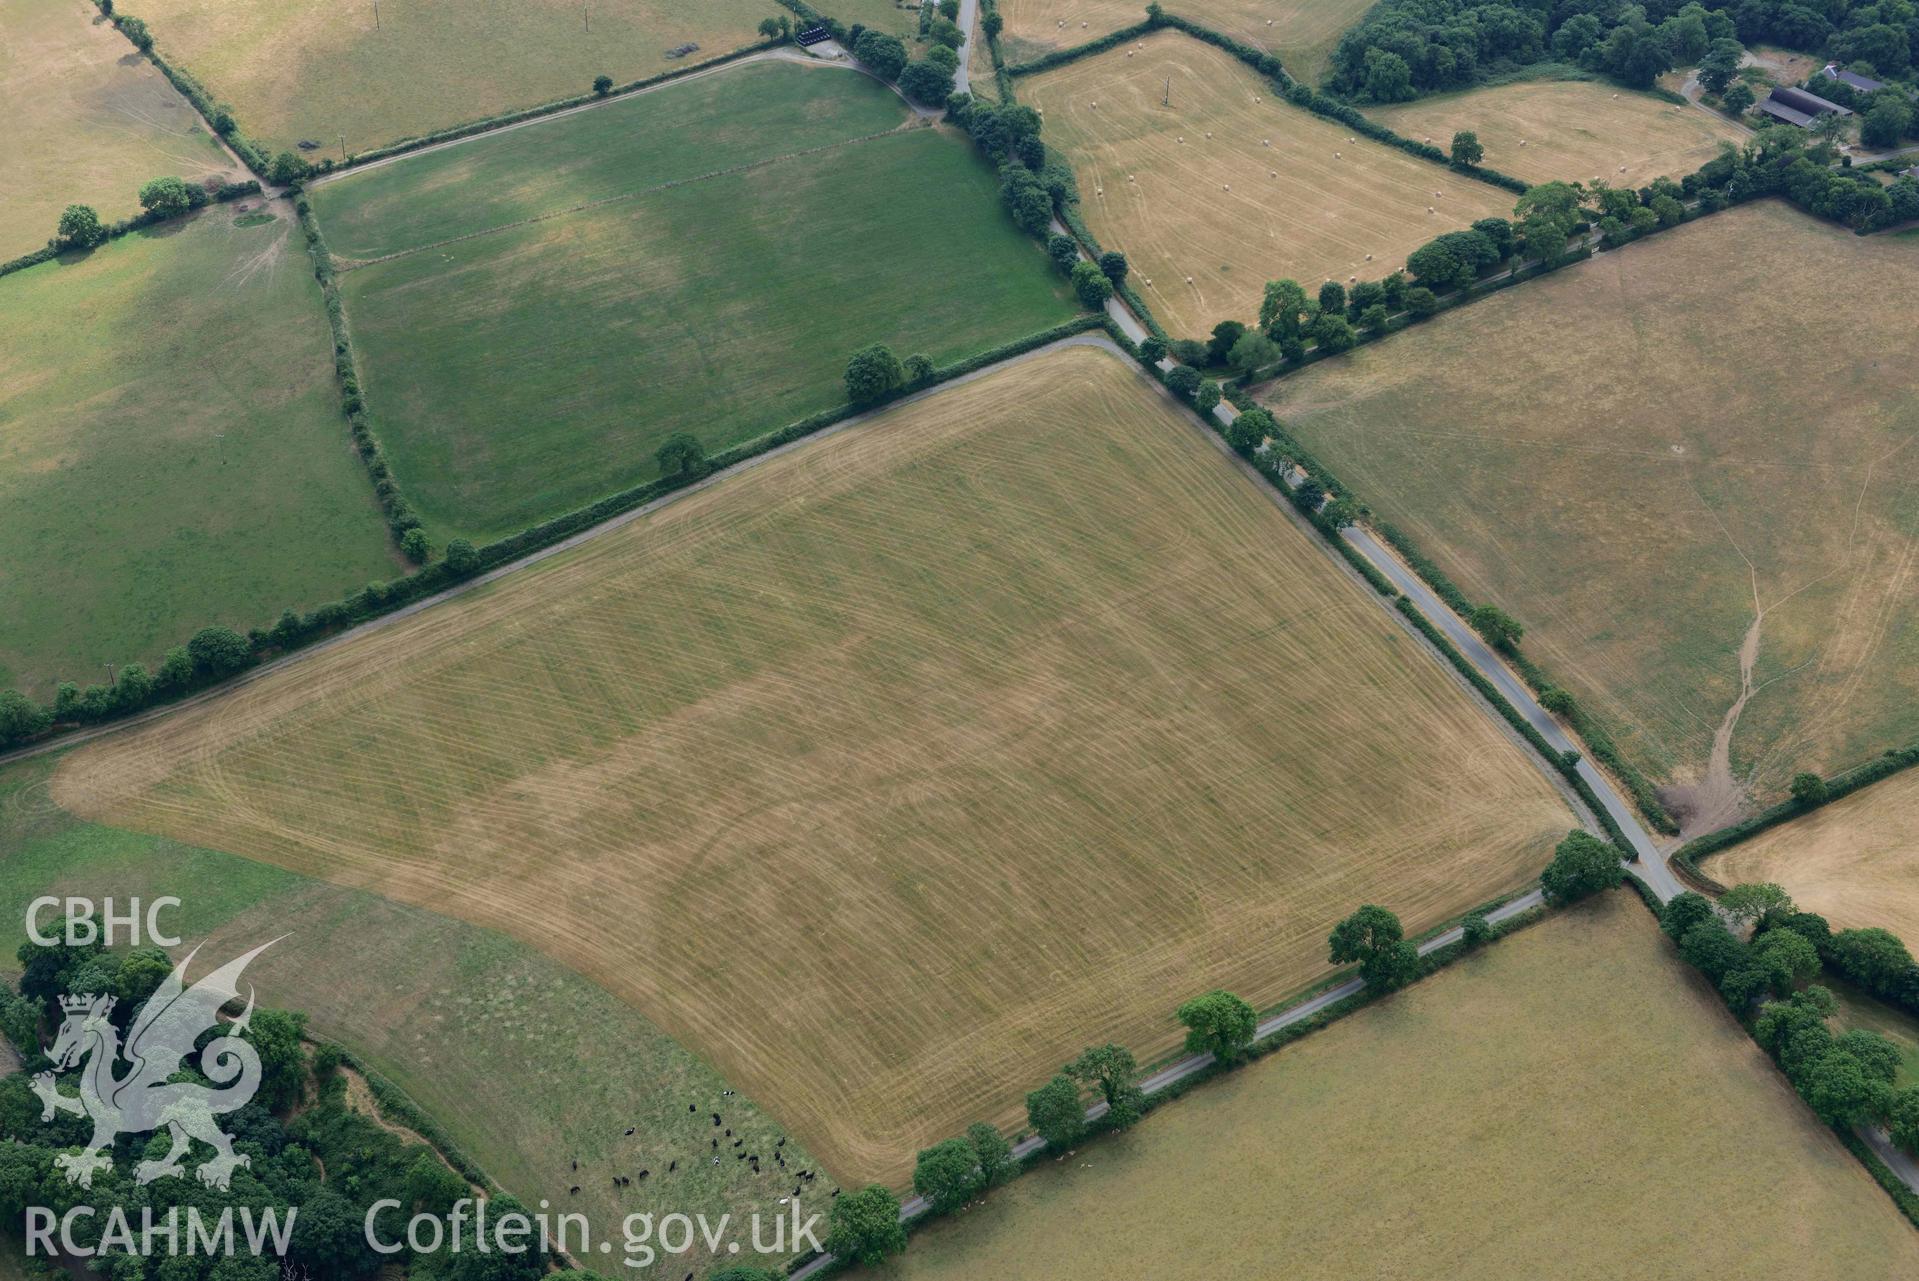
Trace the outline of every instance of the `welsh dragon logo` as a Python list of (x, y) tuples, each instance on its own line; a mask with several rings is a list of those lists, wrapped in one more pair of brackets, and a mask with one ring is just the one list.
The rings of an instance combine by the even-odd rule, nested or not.
[[(189, 987), (184, 978), (198, 948), (177, 965), (140, 1010), (123, 1044), (110, 1016), (117, 1000), (111, 996), (71, 993), (60, 998), (65, 1017), (50, 1053), (56, 1067), (35, 1077), (31, 1087), (43, 1102), (43, 1122), (63, 1111), (89, 1118), (95, 1128), (85, 1151), (60, 1155), (54, 1160), (70, 1182), (88, 1188), (95, 1172), (113, 1167), (109, 1149), (117, 1135), (170, 1130), (172, 1146), (163, 1159), (140, 1161), (134, 1172), (139, 1185), (184, 1174), (183, 1158), (196, 1138), (217, 1153), (194, 1172), (202, 1183), (225, 1191), (236, 1167), (251, 1164), (248, 1156), (236, 1153), (214, 1118), (244, 1106), (259, 1088), (262, 1068), (255, 1048), (238, 1034), (248, 1027), (255, 1004), (250, 984), (245, 1010), (199, 1053), (198, 1068), (215, 1086), (172, 1080), (201, 1036), (219, 1025), (218, 1011), (237, 996), (240, 974), (271, 941), (226, 964)], [(83, 1063), (77, 1096), (61, 1093), (56, 1078)]]

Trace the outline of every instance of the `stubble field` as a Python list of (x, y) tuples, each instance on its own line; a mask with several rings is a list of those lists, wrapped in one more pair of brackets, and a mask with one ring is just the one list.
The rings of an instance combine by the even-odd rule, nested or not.
[[(52, 803), (47, 784), (56, 762), (44, 757), (0, 770), (0, 915), (13, 924), (0, 938), (0, 953), (11, 968), (28, 903), (42, 894), (150, 901), (163, 894), (181, 900), (162, 920), (183, 940), (174, 956), (204, 946), (193, 972), (277, 939), (247, 970), (263, 1005), (306, 1012), (311, 1035), (340, 1043), (407, 1094), (488, 1175), (528, 1206), (541, 1200), (589, 1215), (598, 1232), (609, 1232), (634, 1212), (773, 1213), (794, 1182), (768, 1159), (762, 1177), (730, 1158), (711, 1164), (712, 1111), (766, 1155), (784, 1134), (765, 1113), (629, 1006), (519, 941), (442, 915), (227, 854), (78, 819)], [(813, 1168), (813, 1158), (791, 1137), (782, 1150), (795, 1169)], [(686, 1269), (661, 1266), (638, 1277), (678, 1281)], [(630, 1188), (613, 1188), (615, 1173), (636, 1178)], [(807, 1198), (831, 1198), (817, 1180)]]
[[(1193, 0), (1175, 7), (1176, 13), (1276, 55), (1293, 79), (1317, 85), (1341, 36), (1364, 16), (1370, 0)], [(1054, 50), (1076, 46), (1144, 20), (1145, 5), (1131, 0), (1002, 0), (999, 6), (1004, 22), (1001, 45), (1009, 62), (1027, 61)]]
[(1407, 105), (1369, 108), (1368, 115), (1401, 135), (1446, 148), (1457, 131), (1475, 131), (1486, 153), (1483, 164), (1533, 183), (1557, 180), (1590, 183), (1595, 177), (1614, 187), (1640, 188), (1659, 176), (1682, 177), (1714, 157), (1722, 142), (1742, 143), (1751, 133), (1721, 115), (1672, 104), (1597, 81), (1528, 81), (1429, 98)]
[(1767, 1274), (1788, 1255), (1796, 1275), (1830, 1279), (1903, 1275), (1919, 1267), (1919, 1238), (1866, 1172), (1808, 1110), (1708, 988), (1679, 961), (1642, 908), (1623, 890), (1551, 919), (1153, 1115), (1123, 1137), (1103, 1140), (994, 1192), (984, 1204), (917, 1235), (901, 1260), (860, 1277), (936, 1281), (983, 1276), (1061, 1277), (1282, 1275), (1301, 1278), (1469, 1276), (1495, 1281), (1634, 1275), (1685, 1281)]
[(600, 73), (626, 83), (681, 66), (666, 51), (690, 42), (701, 47), (686, 60), (700, 61), (756, 41), (758, 21), (787, 12), (771, 0), (705, 0), (696, 6), (648, 0), (385, 0), (318, 0), (149, 0), (139, 8), (162, 53), (200, 78), (216, 98), (231, 103), (241, 126), (275, 152), (309, 139), (336, 155), (343, 135), (347, 151), (356, 152), (519, 108), (584, 93)]
[(1215, 985), (1267, 1004), (1325, 973), (1325, 931), (1361, 901), (1389, 903), (1419, 930), (1534, 876), (1571, 817), (1554, 788), (1437, 663), (1130, 367), (1103, 351), (1075, 346), (962, 385), (729, 477), (551, 561), (143, 730), (81, 749), (52, 782), (58, 803), (94, 820), (244, 854), (513, 933), (624, 998), (772, 1110), (842, 1181), (903, 1180), (913, 1151), (980, 1118), (1012, 1122), (1015, 1099), (1087, 1042), (1119, 1039), (1149, 1056), (1175, 1044), (1174, 1005)]
[(1785, 887), (1800, 906), (1827, 916), (1836, 928), (1880, 927), (1919, 947), (1919, 773), (1909, 769), (1785, 824), (1774, 827), (1709, 858), (1703, 867), (1724, 884), (1770, 880)]
[(1254, 321), (1267, 281), (1292, 277), (1314, 292), (1323, 280), (1376, 279), (1403, 266), (1406, 254), (1438, 235), (1511, 210), (1511, 195), (1379, 143), (1352, 136), (1347, 128), (1277, 100), (1262, 80), (1230, 55), (1178, 32), (1157, 32), (1139, 42), (1021, 80), (1020, 100), (1045, 112), (1047, 139), (1067, 156), (1077, 174), (1085, 220), (1104, 248), (1122, 250), (1131, 264), (1131, 281), (1171, 334), (1203, 338), (1220, 320)]
[(1919, 430), (1919, 332), (1902, 318), (1919, 278), (1919, 260), (1895, 240), (1858, 238), (1773, 201), (1727, 211), (1515, 289), (1273, 384), (1260, 396), (1363, 501), (1400, 526), (1475, 600), (1494, 601), (1522, 620), (1530, 655), (1611, 725), (1630, 759), (1672, 788), (1689, 832), (1717, 827), (1736, 813), (1746, 788), (1774, 800), (1795, 771), (1835, 772), (1919, 736), (1918, 499), (1907, 451)]
[(0, 41), (0, 104), (8, 124), (0, 134), (0, 166), (9, 176), (0, 203), (0, 261), (37, 248), (53, 235), (63, 208), (72, 203), (91, 204), (107, 222), (138, 213), (137, 191), (147, 180), (168, 174), (196, 182), (217, 176), (227, 180), (244, 176), (178, 93), (87, 0), (7, 0), (0, 13), (5, 35)]
[(57, 682), (102, 683), (107, 663), (156, 666), (164, 651), (208, 624), (268, 627), (284, 608), (309, 608), (398, 571), (370, 485), (340, 417), (327, 325), (311, 267), (287, 212), (262, 222), (228, 204), (0, 279), (0, 608), (0, 683), (48, 698)]
[(950, 131), (908, 127), (898, 98), (860, 74), (780, 62), (746, 66), (609, 107), (405, 161), (317, 189), (322, 226), (341, 228), (342, 284), (373, 420), (401, 484), (436, 534), (492, 538), (657, 476), (654, 452), (670, 433), (689, 430), (712, 453), (845, 401), (842, 371), (851, 352), (876, 341), (944, 363), (1067, 320), (1077, 310), (1064, 281), (1000, 208), (995, 175)]

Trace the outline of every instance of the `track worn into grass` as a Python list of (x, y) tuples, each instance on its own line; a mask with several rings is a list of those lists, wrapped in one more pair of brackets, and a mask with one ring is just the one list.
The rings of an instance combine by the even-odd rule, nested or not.
[(78, 812), (360, 885), (512, 932), (623, 996), (774, 1111), (844, 1181), (903, 1180), (913, 1151), (982, 1117), (1012, 1123), (1016, 1098), (1087, 1042), (1119, 1038), (1149, 1057), (1175, 1044), (1174, 1005), (1215, 985), (1267, 1004), (1325, 973), (1325, 931), (1360, 901), (1390, 903), (1417, 930), (1522, 883), (1572, 821), (1554, 789), (1436, 663), (1127, 366), (1099, 349), (1071, 348), (961, 385), (740, 474), (535, 568), (159, 724), (76, 752), (55, 779), (54, 796)]
[(1596, 179), (1618, 188), (1641, 188), (1662, 175), (1679, 179), (1715, 156), (1722, 142), (1741, 143), (1751, 134), (1727, 118), (1596, 81), (1527, 81), (1435, 97), (1402, 106), (1368, 108), (1368, 115), (1399, 134), (1447, 149), (1456, 131), (1474, 131), (1485, 150), (1485, 165), (1535, 183), (1557, 180), (1590, 183)]
[(61, 212), (71, 203), (91, 204), (107, 222), (138, 214), (137, 191), (149, 179), (170, 173), (191, 181), (246, 177), (181, 96), (86, 0), (7, 0), (0, 17), (0, 105), (8, 125), (0, 135), (0, 169), (7, 173), (6, 192), (0, 199), (0, 261), (39, 248), (53, 235)]
[(1813, 1115), (1700, 979), (1681, 962), (1641, 907), (1622, 890), (1553, 918), (1152, 1115), (1128, 1135), (1091, 1144), (994, 1192), (983, 1204), (917, 1235), (901, 1260), (857, 1277), (933, 1281), (980, 1277), (1283, 1276), (1300, 1281), (1467, 1276), (1489, 1281), (1640, 1276), (1685, 1281), (1764, 1276), (1790, 1256), (1794, 1276), (1830, 1281), (1909, 1275), (1919, 1267), (1919, 1237), (1856, 1160)]
[(1440, 234), (1511, 210), (1512, 195), (1352, 133), (1345, 127), (1275, 99), (1269, 86), (1231, 55), (1179, 32), (1157, 32), (1142, 41), (1021, 80), (1021, 100), (1045, 112), (1047, 137), (1074, 165), (1087, 224), (1105, 247), (1128, 255), (1132, 283), (1174, 336), (1203, 337), (1221, 320), (1255, 320), (1266, 281), (1293, 277), (1313, 292), (1324, 279), (1377, 279), (1403, 266), (1407, 253)]
[[(1405, 530), (1474, 599), (1498, 603), (1525, 623), (1527, 652), (1611, 725), (1627, 756), (1668, 785), (1690, 832), (1723, 824), (1749, 781), (1762, 800), (1778, 799), (1797, 770), (1831, 774), (1919, 736), (1919, 503), (1911, 446), (1919, 431), (1919, 330), (1908, 323), (1908, 301), (1919, 288), (1919, 258), (1897, 240), (1856, 237), (1774, 201), (1727, 211), (1515, 289), (1275, 383), (1262, 397), (1358, 496)], [(1747, 667), (1752, 695), (1734, 716)], [(1711, 770), (1722, 732), (1730, 749)]]

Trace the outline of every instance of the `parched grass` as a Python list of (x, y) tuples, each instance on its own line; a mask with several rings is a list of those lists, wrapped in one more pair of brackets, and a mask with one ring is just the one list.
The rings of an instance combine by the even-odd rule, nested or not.
[[(654, 452), (670, 433), (690, 431), (711, 453), (844, 402), (843, 368), (852, 352), (875, 341), (943, 363), (1065, 321), (1078, 309), (1064, 281), (1000, 208), (995, 174), (951, 131), (923, 128), (849, 141), (902, 118), (863, 76), (782, 65), (749, 67), (623, 106), (521, 130), (469, 160), (460, 147), (367, 175), (396, 226), (346, 210), (350, 244), (405, 247), (412, 237), (471, 227), (466, 166), (476, 166), (498, 192), (484, 216), (525, 216), (542, 201), (499, 175), (517, 169), (534, 188), (547, 173), (542, 146), (561, 157), (560, 211), (592, 198), (602, 203), (356, 268), (341, 278), (374, 423), (401, 484), (436, 533), (494, 538), (657, 476)], [(702, 160), (679, 141), (597, 153), (568, 135), (603, 133), (602, 114), (636, 131), (678, 127), (677, 93), (708, 94), (722, 80), (735, 99), (708, 114), (718, 159), (736, 164), (753, 152), (753, 130), (771, 163), (666, 186)], [(801, 94), (841, 94), (808, 107), (814, 129), (770, 123), (751, 100), (768, 80)]]
[(8, 175), (5, 195), (0, 200), (0, 261), (36, 249), (53, 235), (61, 212), (72, 203), (93, 205), (107, 222), (138, 213), (137, 190), (149, 179), (171, 173), (195, 182), (217, 176), (226, 181), (244, 176), (180, 95), (86, 0), (6, 0), (0, 49), (0, 104), (8, 125), (0, 135), (0, 166)]
[(1919, 947), (1919, 775), (1900, 773), (1714, 855), (1703, 865), (1713, 877), (1727, 884), (1769, 880), (1786, 887), (1800, 906), (1828, 917), (1836, 928), (1881, 927)]
[(311, 606), (398, 571), (368, 480), (340, 418), (327, 328), (315, 282), (290, 217), (242, 227), (236, 206), (220, 206), (0, 280), (0, 620), (0, 684), (48, 696), (57, 680), (102, 683), (107, 663), (145, 662), (151, 672), (164, 650), (204, 625), (267, 626), (286, 608)]
[(562, 556), (154, 725), (71, 755), (52, 787), (58, 802), (95, 820), (237, 852), (505, 930), (620, 995), (768, 1107), (844, 1182), (903, 1181), (914, 1151), (981, 1118), (1013, 1123), (1019, 1096), (1087, 1042), (1118, 1039), (1150, 1058), (1175, 1044), (1177, 1002), (1220, 985), (1263, 1005), (1324, 975), (1326, 929), (1360, 901), (1389, 903), (1417, 930), (1527, 881), (1571, 819), (1557, 792), (1436, 662), (1132, 368), (1102, 350), (1076, 346), (953, 386), (690, 494)]
[(863, 1276), (932, 1281), (989, 1276), (1282, 1276), (1300, 1278), (1469, 1276), (1494, 1281), (1633, 1275), (1683, 1280), (1765, 1275), (1790, 1256), (1795, 1275), (1828, 1279), (1904, 1275), (1919, 1267), (1919, 1238), (1863, 1168), (1814, 1117), (1709, 990), (1678, 960), (1639, 905), (1617, 892), (1516, 935), (1423, 983), (1156, 1112), (1127, 1135), (1100, 1141), (996, 1191), (982, 1204), (917, 1236), (899, 1261)]
[[(341, 1043), (416, 1102), (465, 1155), (525, 1204), (586, 1213), (599, 1236), (616, 1235), (623, 1216), (638, 1212), (776, 1213), (793, 1182), (770, 1158), (783, 1132), (757, 1107), (629, 1006), (522, 943), (450, 918), (252, 861), (154, 836), (87, 823), (58, 808), (46, 793), (53, 762), (41, 759), (0, 771), (0, 912), (10, 924), (0, 943), (10, 968), (27, 904), (41, 894), (181, 899), (166, 920), (189, 948), (222, 959), (278, 938), (248, 970), (263, 1005), (306, 1011), (311, 1032)], [(764, 1178), (728, 1155), (717, 1167), (710, 1162), (715, 1110), (764, 1157)], [(783, 1150), (794, 1169), (812, 1168), (812, 1157), (790, 1138)], [(612, 1175), (636, 1176), (644, 1167), (651, 1177), (616, 1191)], [(830, 1199), (829, 1185), (809, 1190), (807, 1198)]]
[[(786, 12), (771, 0), (704, 0), (696, 5), (643, 0), (380, 0), (377, 20), (371, 0), (249, 0), (137, 0), (131, 9), (149, 23), (160, 52), (201, 79), (216, 98), (229, 102), (247, 131), (274, 151), (310, 139), (337, 156), (342, 139), (349, 153), (587, 91), (596, 76), (607, 73), (617, 82), (636, 80), (739, 48), (759, 39), (755, 29), (762, 19)], [(689, 42), (701, 47), (684, 61), (667, 58), (666, 51)]]
[[(1171, 12), (1274, 54), (1294, 79), (1316, 86), (1324, 75), (1339, 38), (1363, 17), (1372, 0), (1181, 0), (1165, 7)], [(1001, 0), (1000, 8), (1005, 24), (1001, 39), (1009, 62), (1027, 61), (1057, 49), (1073, 47), (1142, 21), (1146, 5), (1130, 0)]]
[(1045, 112), (1047, 137), (1075, 166), (1086, 221), (1103, 246), (1127, 253), (1133, 283), (1170, 333), (1203, 337), (1222, 320), (1254, 321), (1267, 281), (1292, 277), (1314, 291), (1323, 280), (1377, 279), (1402, 266), (1409, 251), (1447, 231), (1511, 211), (1511, 195), (1379, 143), (1351, 136), (1345, 127), (1274, 99), (1268, 85), (1231, 55), (1177, 32), (1156, 32), (1138, 43), (1021, 80), (1021, 100)]
[(1601, 180), (1614, 187), (1638, 188), (1661, 176), (1678, 177), (1692, 172), (1716, 154), (1722, 141), (1739, 143), (1751, 134), (1727, 118), (1689, 106), (1679, 106), (1601, 81), (1526, 81), (1444, 95), (1401, 106), (1369, 109), (1369, 116), (1400, 134), (1448, 148), (1456, 131), (1474, 131), (1485, 149), (1485, 165), (1531, 182)]
[[(1694, 832), (1729, 819), (1747, 782), (1761, 800), (1777, 799), (1794, 771), (1835, 772), (1919, 736), (1918, 499), (1907, 451), (1919, 429), (1919, 331), (1905, 321), (1905, 300), (1919, 284), (1919, 260), (1896, 241), (1857, 238), (1773, 201), (1728, 211), (1547, 277), (1276, 383), (1262, 398), (1357, 495), (1403, 529), (1474, 599), (1497, 602), (1525, 623), (1530, 654), (1610, 725), (1623, 750), (1656, 780), (1709, 786), (1672, 797)], [(1740, 649), (1761, 610), (1751, 690), (1719, 770), (1710, 770), (1714, 738), (1742, 690)]]

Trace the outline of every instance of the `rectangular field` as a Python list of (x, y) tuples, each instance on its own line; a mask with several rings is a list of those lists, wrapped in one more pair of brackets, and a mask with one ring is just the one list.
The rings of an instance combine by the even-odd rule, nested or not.
[[(151, 901), (172, 894), (181, 904), (168, 918), (182, 940), (175, 957), (204, 943), (201, 959), (230, 957), (277, 938), (248, 971), (263, 1005), (306, 1011), (311, 1034), (341, 1043), (412, 1098), (471, 1160), (529, 1207), (541, 1199), (590, 1216), (598, 1235), (634, 1212), (774, 1213), (793, 1184), (769, 1159), (762, 1178), (741, 1162), (710, 1163), (711, 1112), (764, 1153), (785, 1136), (761, 1110), (629, 1006), (521, 942), (453, 919), (256, 862), (158, 837), (84, 822), (53, 805), (46, 791), (54, 761), (42, 757), (0, 770), (0, 913), (12, 924), (0, 939), (10, 969), (28, 902), (42, 894)], [(811, 1156), (789, 1137), (783, 1150), (793, 1168), (814, 1168)], [(612, 1174), (635, 1176), (645, 1167), (652, 1177), (615, 1190)], [(830, 1184), (809, 1195), (830, 1198)]]
[(9, 125), (0, 135), (0, 167), (9, 175), (5, 196), (0, 198), (0, 261), (39, 248), (55, 231), (60, 214), (69, 203), (89, 204), (108, 222), (138, 213), (137, 191), (148, 179), (171, 174), (193, 181), (245, 176), (178, 93), (87, 0), (6, 0), (0, 8), (0, 106)]
[[(1293, 79), (1317, 85), (1341, 36), (1363, 17), (1372, 0), (1189, 0), (1172, 7), (1172, 11), (1277, 56)], [(999, 9), (1003, 17), (1002, 48), (1009, 62), (1029, 61), (1054, 50), (1075, 47), (1143, 20), (1145, 5), (1131, 0), (1000, 0)]]
[(757, 41), (756, 24), (785, 11), (771, 0), (704, 0), (696, 5), (647, 0), (392, 0), (323, 0), (149, 0), (138, 7), (162, 53), (200, 78), (215, 98), (231, 103), (243, 128), (275, 152), (305, 140), (321, 143), (326, 153), (357, 152), (504, 112), (586, 92), (600, 73), (624, 83), (681, 66), (666, 51), (691, 42), (700, 45), (687, 61), (704, 60)]
[[(654, 452), (670, 433), (691, 431), (711, 453), (845, 401), (842, 371), (851, 352), (876, 341), (944, 363), (1069, 319), (1077, 309), (1063, 280), (999, 206), (995, 176), (964, 141), (941, 129), (888, 130), (905, 116), (896, 99), (855, 73), (780, 64), (739, 69), (626, 104), (516, 131), (476, 153), (457, 147), (319, 190), (344, 227), (342, 249), (398, 254), (347, 270), (341, 278), (373, 419), (401, 484), (436, 532), (493, 538), (657, 476)], [(710, 156), (673, 137), (684, 126), (678, 95), (718, 95), (695, 136), (716, 138)], [(594, 150), (604, 115), (659, 142)], [(762, 96), (796, 110), (780, 123), (754, 103)], [(545, 191), (548, 151), (557, 157), (556, 193)], [(471, 209), (475, 177), (496, 194)], [(448, 244), (419, 239), (443, 234), (468, 236)]]
[(1746, 791), (1774, 800), (1797, 770), (1831, 773), (1919, 736), (1919, 490), (1904, 457), (1919, 428), (1919, 330), (1907, 322), (1919, 259), (1897, 240), (1858, 238), (1775, 201), (1730, 210), (1517, 288), (1274, 384), (1261, 397), (1356, 494), (1401, 528), (1476, 600), (1495, 601), (1527, 625), (1526, 650), (1614, 729), (1629, 757), (1671, 790), (1689, 833), (1719, 826), (1736, 812)]
[(1314, 292), (1324, 280), (1376, 279), (1402, 266), (1407, 253), (1446, 231), (1511, 212), (1512, 196), (1385, 145), (1352, 137), (1345, 127), (1274, 99), (1266, 83), (1231, 55), (1178, 32), (1157, 32), (1139, 42), (1021, 80), (1021, 100), (1044, 111), (1046, 139), (1066, 154), (1077, 173), (1085, 219), (1103, 247), (1127, 254), (1133, 283), (1171, 334), (1203, 338), (1220, 320), (1254, 321), (1267, 281), (1292, 277)]
[(1389, 903), (1419, 930), (1534, 876), (1571, 818), (1555, 789), (1434, 659), (1135, 370), (1105, 351), (1077, 345), (953, 387), (741, 472), (481, 592), (343, 645), (210, 704), (70, 756), (52, 785), (58, 803), (95, 820), (247, 855), (514, 933), (625, 999), (765, 1105), (845, 1182), (902, 1181), (915, 1150), (982, 1117), (1012, 1122), (1016, 1098), (1088, 1041), (1118, 1039), (1151, 1056), (1175, 1044), (1174, 1006), (1215, 985), (1267, 1004), (1326, 973), (1325, 931), (1361, 901)]
[(1613, 187), (1638, 188), (1661, 176), (1682, 177), (1714, 157), (1722, 142), (1741, 143), (1751, 132), (1716, 112), (1672, 104), (1607, 83), (1582, 81), (1527, 81), (1428, 98), (1409, 105), (1369, 108), (1368, 115), (1401, 135), (1446, 148), (1457, 131), (1474, 131), (1485, 150), (1485, 165), (1531, 182), (1602, 180)]
[(1790, 1256), (1794, 1275), (1832, 1281), (1911, 1274), (1919, 1265), (1919, 1236), (1659, 934), (1647, 914), (1622, 891), (1550, 920), (1154, 1114), (1126, 1135), (1101, 1141), (993, 1192), (983, 1203), (914, 1237), (906, 1254), (887, 1268), (857, 1276), (922, 1281), (983, 1277), (1280, 1276), (1308, 1281), (1398, 1277), (1532, 1278), (1655, 1276), (1673, 1281), (1765, 1276)]
[(144, 662), (152, 672), (163, 652), (205, 625), (269, 626), (285, 607), (306, 608), (398, 571), (367, 475), (353, 452), (340, 413), (327, 324), (309, 261), (287, 210), (265, 218), (227, 205), (0, 279), (0, 630), (0, 684), (50, 696), (56, 682), (102, 683), (107, 663)]
[(1908, 769), (1785, 824), (1770, 829), (1709, 858), (1702, 867), (1723, 884), (1766, 881), (1784, 885), (1801, 907), (1827, 916), (1836, 928), (1880, 927), (1919, 947), (1919, 772)]

